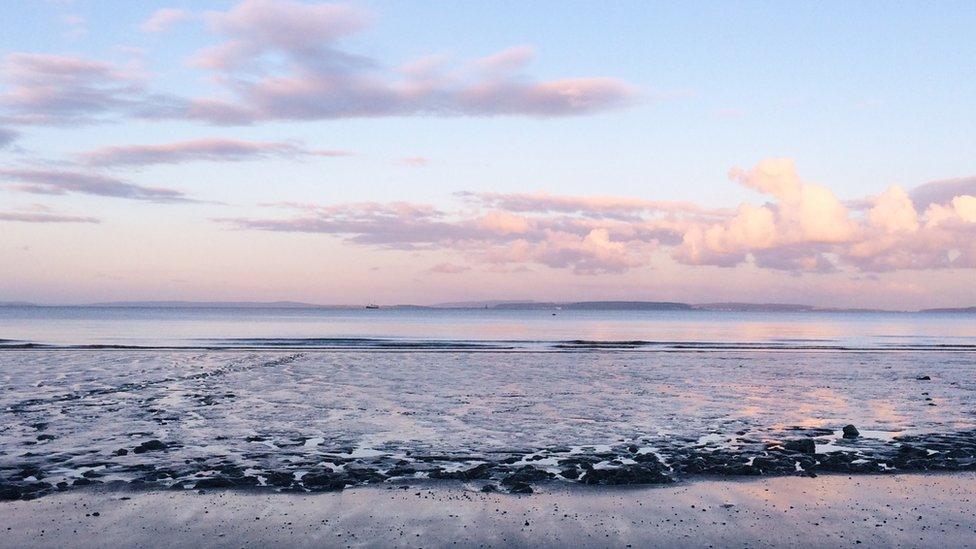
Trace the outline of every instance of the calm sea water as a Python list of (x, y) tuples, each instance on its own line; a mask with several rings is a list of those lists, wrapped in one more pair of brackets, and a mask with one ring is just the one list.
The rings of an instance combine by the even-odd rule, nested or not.
[(976, 345), (976, 319), (973, 315), (894, 313), (763, 313), (683, 311), (539, 311), (467, 310), (391, 310), (164, 308), (36, 307), (0, 307), (0, 339), (58, 345), (194, 346), (204, 344), (246, 345), (276, 339), (294, 343), (327, 344), (336, 339), (385, 339), (399, 341), (509, 342), (523, 344), (580, 340), (600, 342), (633, 341), (664, 343), (710, 343), (791, 346), (842, 346), (876, 348), (899, 346)]

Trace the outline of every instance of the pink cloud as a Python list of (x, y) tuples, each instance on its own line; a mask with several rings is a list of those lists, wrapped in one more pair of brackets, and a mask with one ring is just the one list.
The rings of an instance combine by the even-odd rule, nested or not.
[(588, 197), (536, 194), (459, 193), (468, 207), (452, 212), (414, 203), (365, 203), (330, 206), (286, 205), (299, 211), (293, 218), (222, 220), (242, 229), (332, 234), (357, 244), (395, 249), (451, 251), (470, 261), (504, 268), (534, 264), (569, 269), (579, 274), (619, 272), (650, 265), (655, 251), (664, 249), (678, 263), (731, 267), (749, 262), (759, 268), (796, 273), (823, 273), (846, 269), (865, 272), (976, 267), (976, 195), (958, 195), (919, 214), (909, 193), (897, 187), (859, 201), (864, 207), (851, 211), (826, 187), (801, 180), (789, 159), (764, 160), (749, 170), (732, 169), (732, 180), (769, 196), (771, 201), (761, 205), (743, 203), (735, 210), (706, 210), (693, 204), (622, 197)]
[(257, 56), (270, 51), (281, 51), (300, 57), (311, 63), (318, 57), (330, 54), (329, 45), (341, 38), (361, 30), (370, 18), (365, 12), (343, 4), (308, 4), (287, 0), (246, 0), (226, 12), (209, 12), (206, 17), (212, 28), (218, 33), (228, 37), (229, 41), (203, 51), (195, 61), (197, 65), (211, 69), (230, 70), (255, 63)]
[(166, 32), (173, 26), (178, 23), (187, 19), (189, 15), (185, 10), (173, 8), (163, 8), (157, 10), (144, 22), (139, 27), (141, 31), (148, 33), (161, 33)]
[[(121, 118), (197, 120), (220, 125), (239, 125), (278, 120), (311, 120), (398, 116), (522, 116), (551, 117), (581, 115), (630, 106), (642, 95), (635, 86), (616, 78), (590, 75), (540, 81), (522, 73), (535, 51), (529, 46), (516, 46), (478, 59), (453, 61), (446, 55), (429, 55), (391, 70), (378, 60), (343, 50), (340, 41), (364, 29), (372, 18), (368, 12), (345, 4), (316, 4), (285, 0), (246, 0), (227, 10), (206, 13), (204, 18), (221, 41), (196, 53), (189, 66), (209, 72), (215, 87), (213, 95), (188, 98), (149, 91), (146, 76), (137, 68), (72, 56), (25, 53), (8, 53), (0, 67), (0, 104), (9, 123), (63, 125), (97, 122)], [(157, 11), (141, 27), (147, 32), (161, 32), (189, 15), (181, 10), (168, 8)]]
[(92, 217), (64, 215), (40, 212), (0, 212), (0, 221), (4, 221), (34, 223), (100, 223), (100, 219)]
[(34, 194), (59, 195), (74, 193), (157, 202), (193, 202), (183, 193), (172, 189), (157, 187), (148, 187), (125, 182), (115, 178), (98, 174), (39, 169), (30, 169), (0, 168), (0, 182), (18, 182), (14, 184), (8, 184), (7, 189), (16, 191)]
[[(602, 77), (569, 78), (537, 82), (512, 74), (529, 60), (534, 52), (527, 45), (510, 48), (472, 62), (483, 74), (471, 75), (449, 66), (445, 56), (428, 56), (394, 71), (382, 70), (380, 62), (340, 50), (337, 42), (363, 28), (371, 17), (360, 10), (341, 4), (308, 4), (289, 1), (247, 0), (228, 11), (207, 14), (212, 29), (226, 40), (199, 52), (192, 64), (212, 71), (234, 99), (201, 98), (190, 102), (185, 115), (218, 124), (238, 124), (266, 120), (307, 120), (358, 117), (421, 115), (458, 116), (526, 115), (547, 117), (590, 113), (628, 105), (636, 99), (637, 88), (617, 79)], [(268, 62), (270, 56), (282, 62)]]
[(0, 82), (6, 86), (0, 94), (0, 105), (10, 112), (8, 120), (23, 124), (70, 124), (93, 121), (103, 116), (134, 108), (147, 100), (141, 80), (133, 73), (109, 63), (87, 60), (79, 57), (26, 53), (12, 53), (5, 56), (0, 64)]
[(425, 157), (419, 156), (415, 156), (413, 157), (406, 157), (398, 159), (398, 163), (409, 166), (420, 167), (427, 165), (429, 163), (429, 159)]
[(588, 216), (631, 217), (637, 214), (658, 212), (663, 213), (699, 213), (705, 215), (726, 216), (728, 211), (708, 211), (691, 202), (659, 201), (634, 198), (599, 196), (565, 196), (551, 195), (545, 192), (529, 193), (489, 193), (460, 192), (456, 196), (487, 206), (518, 212), (548, 212), (577, 213)]
[(304, 156), (326, 156), (333, 157), (350, 155), (346, 151), (312, 150), (298, 144), (289, 142), (257, 142), (229, 139), (208, 138), (153, 145), (131, 145), (106, 147), (82, 153), (78, 156), (87, 164), (97, 166), (141, 165), (158, 164), (174, 164), (195, 161), (238, 161), (265, 158), (292, 158)]
[(914, 188), (909, 194), (918, 211), (925, 211), (931, 204), (944, 204), (950, 201), (955, 197), (965, 195), (976, 196), (976, 176), (927, 183)]
[(530, 45), (522, 45), (507, 48), (494, 54), (480, 58), (475, 60), (474, 63), (478, 68), (492, 74), (500, 74), (516, 72), (524, 68), (535, 56), (535, 49)]
[(440, 274), (458, 274), (464, 272), (469, 271), (470, 267), (462, 265), (458, 265), (446, 262), (437, 264), (428, 269), (428, 272)]
[(648, 226), (635, 227), (612, 219), (600, 221), (561, 217), (530, 217), (498, 210), (488, 211), (472, 217), (448, 213), (429, 206), (405, 203), (359, 203), (324, 207), (292, 205), (300, 215), (284, 219), (228, 219), (224, 221), (243, 229), (331, 234), (341, 236), (354, 243), (394, 249), (425, 250), (454, 250), (469, 256), (475, 261), (491, 264), (537, 263), (557, 268), (570, 268), (581, 274), (622, 271), (639, 265), (650, 251), (658, 246), (657, 230), (670, 234), (670, 229)]

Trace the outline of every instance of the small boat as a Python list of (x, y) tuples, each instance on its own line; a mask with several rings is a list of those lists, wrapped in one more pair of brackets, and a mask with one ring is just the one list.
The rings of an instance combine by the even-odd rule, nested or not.
[(370, 303), (365, 306), (365, 309), (371, 309), (369, 310), (376, 309), (380, 309), (380, 306), (374, 303)]

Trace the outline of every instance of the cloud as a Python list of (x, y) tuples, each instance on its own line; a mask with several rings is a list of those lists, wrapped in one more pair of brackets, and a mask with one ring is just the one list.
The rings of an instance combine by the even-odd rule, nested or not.
[(152, 145), (135, 145), (113, 146), (80, 153), (79, 157), (87, 164), (95, 166), (112, 166), (166, 164), (175, 164), (196, 161), (239, 161), (266, 158), (291, 158), (307, 156), (348, 156), (350, 152), (333, 150), (314, 150), (292, 142), (258, 142), (229, 139), (208, 138)]
[[(208, 12), (202, 16), (220, 42), (198, 51), (189, 61), (190, 67), (206, 71), (215, 87), (210, 95), (191, 97), (151, 92), (147, 76), (136, 63), (120, 64), (68, 55), (9, 53), (0, 64), (0, 117), (9, 124), (78, 125), (128, 118), (156, 120), (193, 120), (220, 125), (245, 125), (264, 121), (297, 120), (301, 121), (366, 117), (415, 116), (515, 116), (554, 117), (582, 115), (633, 105), (643, 94), (633, 85), (616, 78), (592, 75), (539, 80), (525, 73), (528, 62), (536, 55), (532, 46), (514, 46), (478, 59), (456, 60), (444, 54), (428, 55), (392, 68), (371, 57), (345, 51), (340, 42), (368, 27), (372, 14), (347, 4), (316, 4), (285, 0), (246, 0), (227, 10)], [(162, 32), (189, 15), (180, 9), (168, 8), (159, 10), (140, 26), (146, 32)]]
[(162, 118), (174, 116), (184, 104), (179, 98), (147, 92), (143, 73), (136, 67), (125, 67), (112, 63), (91, 60), (76, 56), (29, 53), (12, 53), (5, 55), (0, 63), (0, 106), (5, 112), (4, 120), (9, 124), (48, 125), (66, 126), (108, 121), (123, 115), (146, 118)]
[(74, 193), (157, 202), (193, 202), (184, 193), (172, 189), (156, 187), (147, 187), (125, 182), (115, 178), (97, 174), (38, 169), (16, 169), (0, 168), (0, 182), (7, 183), (7, 189), (33, 194), (58, 195)]
[(33, 204), (32, 206), (15, 211), (0, 212), (0, 221), (24, 222), (29, 223), (100, 223), (101, 221), (97, 218), (86, 216), (67, 215), (54, 212), (48, 207), (41, 204)]
[(242, 124), (265, 120), (303, 120), (412, 115), (465, 116), (523, 115), (547, 117), (585, 114), (629, 105), (637, 99), (637, 88), (615, 78), (587, 77), (535, 81), (519, 73), (534, 53), (530, 46), (520, 46), (452, 67), (445, 56), (426, 57), (395, 70), (385, 69), (379, 61), (340, 50), (339, 41), (363, 29), (372, 17), (360, 10), (344, 4), (309, 4), (284, 0), (247, 0), (225, 12), (210, 12), (206, 17), (213, 31), (226, 41), (198, 52), (192, 65), (211, 71), (233, 99), (200, 98), (191, 102), (185, 116), (218, 124)]
[(406, 157), (398, 159), (398, 163), (409, 166), (420, 167), (427, 165), (429, 163), (429, 159), (425, 157), (419, 156), (415, 156), (413, 157)]
[(19, 136), (19, 132), (6, 128), (0, 127), (0, 149), (4, 149), (15, 141)]
[(470, 270), (470, 267), (462, 265), (458, 265), (446, 262), (437, 264), (428, 269), (427, 272), (439, 274), (458, 274)]
[(931, 182), (916, 187), (910, 191), (909, 195), (918, 211), (923, 211), (933, 204), (944, 204), (950, 201), (955, 197), (965, 195), (976, 196), (976, 176)]
[(621, 197), (593, 196), (555, 196), (544, 192), (530, 193), (519, 193), (461, 192), (455, 194), (461, 198), (487, 206), (515, 212), (544, 212), (576, 213), (586, 216), (632, 218), (636, 215), (648, 213), (681, 213), (724, 216), (729, 212), (721, 210), (707, 211), (694, 203), (673, 201), (659, 201)]
[(570, 269), (579, 274), (615, 273), (650, 266), (656, 251), (664, 251), (677, 263), (731, 267), (750, 262), (755, 267), (792, 273), (826, 273), (845, 269), (870, 273), (885, 271), (976, 267), (976, 195), (961, 194), (918, 211), (911, 193), (894, 186), (876, 196), (859, 199), (857, 209), (848, 208), (825, 186), (801, 180), (791, 159), (765, 159), (750, 169), (733, 168), (729, 178), (770, 198), (763, 204), (742, 203), (735, 209), (709, 210), (689, 203), (622, 197), (561, 196), (542, 193), (457, 193), (465, 206), (453, 212), (415, 203), (362, 203), (327, 206), (282, 204), (296, 213), (288, 218), (221, 219), (238, 229), (331, 234), (360, 245), (404, 250), (454, 252), (466, 260), (500, 269), (521, 268), (531, 264)]
[(825, 187), (800, 180), (791, 159), (766, 159), (750, 170), (733, 168), (729, 175), (732, 180), (774, 198), (774, 203), (760, 206), (741, 204), (732, 218), (723, 221), (691, 227), (684, 235), (682, 245), (672, 250), (672, 257), (681, 262), (691, 264), (735, 265), (745, 261), (749, 252), (764, 251), (768, 266), (794, 264), (797, 258), (804, 258), (801, 264), (823, 265), (826, 260), (817, 253), (799, 254), (794, 249), (787, 255), (793, 259), (787, 262), (777, 260), (772, 250), (780, 248), (845, 242), (851, 238), (856, 230), (856, 224), (849, 216), (849, 211), (830, 190)]
[(5, 221), (35, 223), (100, 223), (99, 219), (93, 217), (64, 215), (54, 214), (39, 212), (0, 212), (0, 221)]
[(62, 20), (69, 29), (65, 36), (74, 39), (83, 37), (89, 34), (87, 21), (83, 16), (76, 14), (68, 14), (63, 16), (62, 15)]
[(490, 74), (506, 74), (516, 72), (524, 68), (535, 56), (535, 49), (529, 45), (521, 45), (507, 48), (494, 54), (476, 60), (475, 63), (480, 69)]
[(166, 32), (174, 25), (187, 19), (189, 15), (185, 10), (173, 8), (163, 8), (157, 10), (144, 22), (140, 25), (139, 29), (144, 32), (149, 33), (162, 33)]
[[(431, 205), (400, 203), (361, 203), (327, 206), (283, 205), (298, 210), (298, 215), (283, 219), (226, 219), (220, 220), (241, 229), (287, 232), (321, 233), (341, 236), (353, 243), (402, 250), (454, 250), (469, 256), (474, 261), (493, 265), (537, 263), (559, 268), (570, 268), (581, 274), (622, 271), (639, 265), (645, 256), (659, 244), (653, 227), (637, 227), (610, 220), (601, 222), (567, 217), (528, 217), (509, 212), (492, 210), (466, 216), (442, 211)], [(669, 234), (669, 229), (657, 228)]]

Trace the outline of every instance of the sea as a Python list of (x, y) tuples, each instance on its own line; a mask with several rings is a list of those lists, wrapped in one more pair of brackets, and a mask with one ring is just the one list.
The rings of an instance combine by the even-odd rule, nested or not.
[(760, 475), (869, 474), (976, 469), (976, 315), (945, 313), (646, 311), (585, 310), (65, 307), (0, 307), (0, 499), (31, 498), (97, 484), (135, 489), (316, 491), (344, 489), (367, 484), (403, 486), (424, 482), (460, 482), (474, 490), (529, 492), (540, 483), (588, 485), (655, 484)]

